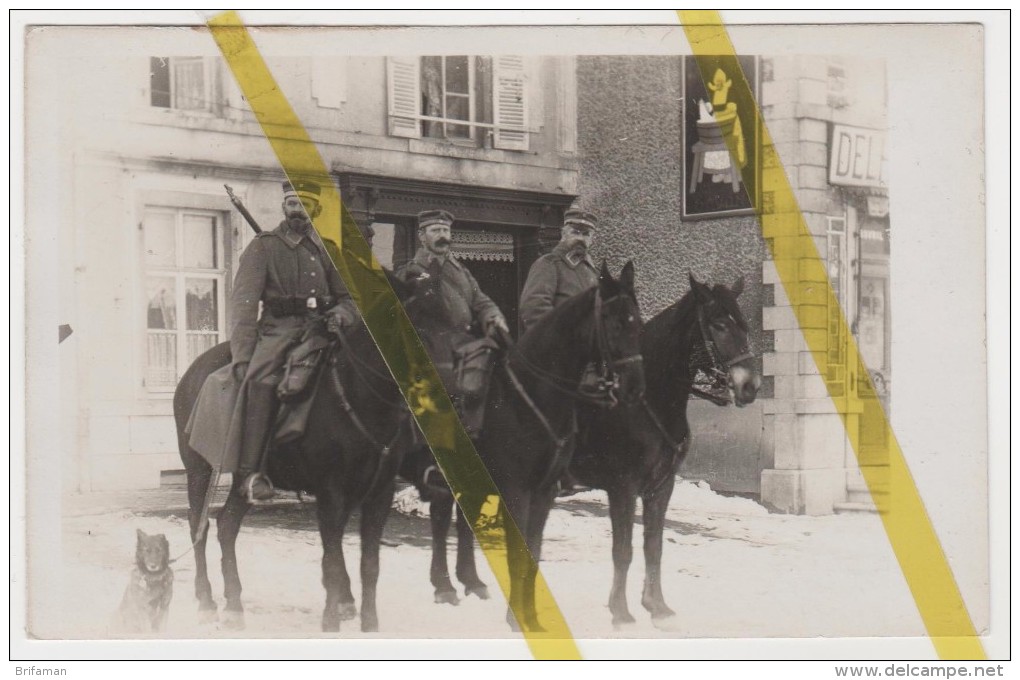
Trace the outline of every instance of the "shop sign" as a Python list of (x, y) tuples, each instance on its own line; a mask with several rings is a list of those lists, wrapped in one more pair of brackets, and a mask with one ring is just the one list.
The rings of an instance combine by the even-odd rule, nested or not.
[(843, 125), (834, 125), (830, 151), (829, 182), (834, 185), (878, 187), (884, 186), (884, 160), (885, 132)]

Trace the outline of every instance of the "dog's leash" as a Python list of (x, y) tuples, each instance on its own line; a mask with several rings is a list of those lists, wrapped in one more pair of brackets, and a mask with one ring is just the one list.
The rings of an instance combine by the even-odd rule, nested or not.
[(206, 538), (209, 525), (208, 515), (213, 495), (218, 487), (224, 460), (222, 457), (220, 463), (211, 476), (206, 491), (199, 518), (199, 522), (196, 537), (189, 547), (183, 552), (175, 558), (169, 560), (169, 564), (175, 563), (193, 551), (199, 542)]

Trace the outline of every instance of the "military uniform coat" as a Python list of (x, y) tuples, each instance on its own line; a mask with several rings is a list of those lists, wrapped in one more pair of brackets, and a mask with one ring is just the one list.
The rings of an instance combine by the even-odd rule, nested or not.
[[(441, 291), (448, 306), (455, 327), (466, 329), (477, 319), (483, 331), (489, 322), (502, 315), (497, 305), (482, 291), (470, 271), (452, 255), (447, 255), (442, 265), (441, 274)], [(396, 274), (402, 281), (408, 281), (428, 272), (430, 261), (430, 253), (421, 247), (413, 259), (397, 270)]]
[(536, 260), (529, 272), (522, 294), (519, 310), (520, 318), (526, 331), (536, 322), (565, 300), (593, 287), (598, 284), (598, 272), (588, 255), (580, 256), (570, 250), (561, 242), (549, 253)]
[[(232, 318), (230, 340), (233, 363), (253, 361), (257, 346), (260, 358), (275, 351), (274, 346), (281, 333), (288, 336), (291, 328), (302, 323), (301, 317), (289, 316), (276, 317), (264, 306), (262, 316), (259, 320), (259, 303), (276, 298), (295, 298), (299, 299), (331, 297), (334, 303), (341, 302), (350, 304), (350, 296), (317, 233), (312, 229), (304, 236), (296, 234), (284, 220), (274, 231), (260, 233), (242, 254), (232, 293), (231, 304)], [(249, 372), (256, 367), (250, 365)], [(270, 346), (262, 347), (268, 341)]]
[[(216, 372), (208, 378), (196, 403), (188, 426), (190, 445), (212, 463), (222, 461), (222, 471), (233, 471), (240, 458), (247, 406), (245, 385), (252, 380), (274, 385), (279, 383), (288, 350), (299, 342), (305, 330), (305, 317), (298, 315), (274, 316), (265, 304), (259, 317), (259, 303), (278, 298), (330, 297), (335, 304), (354, 305), (317, 232), (312, 229), (303, 237), (290, 229), (285, 220), (274, 231), (260, 233), (242, 254), (231, 297), (232, 318), (230, 340), (233, 364), (249, 362), (246, 375), (233, 398), (223, 384), (230, 376)], [(210, 406), (217, 403), (221, 408), (233, 401), (232, 414), (214, 413)]]

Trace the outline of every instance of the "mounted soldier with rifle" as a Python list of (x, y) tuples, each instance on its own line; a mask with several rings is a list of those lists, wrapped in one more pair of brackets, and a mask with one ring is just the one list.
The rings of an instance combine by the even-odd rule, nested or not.
[[(327, 313), (341, 328), (353, 324), (358, 317), (357, 309), (333, 264), (326, 247), (311, 223), (322, 212), (319, 204), (320, 186), (310, 181), (283, 182), (284, 199), (282, 205), (284, 220), (272, 231), (263, 231), (244, 207), (228, 188), (232, 200), (258, 235), (242, 253), (231, 297), (232, 317), (230, 340), (232, 376), (240, 387), (227, 432), (224, 461), (237, 461), (235, 475), (243, 480), (242, 491), (248, 503), (270, 500), (274, 494), (273, 485), (264, 471), (265, 456), (279, 409), (278, 389), (289, 350), (301, 342), (307, 328), (306, 317), (312, 313)], [(199, 399), (193, 419), (202, 417), (198, 410)]]

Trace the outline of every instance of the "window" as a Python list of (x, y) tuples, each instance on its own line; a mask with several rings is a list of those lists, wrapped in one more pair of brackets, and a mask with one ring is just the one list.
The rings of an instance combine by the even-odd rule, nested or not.
[(828, 363), (828, 374), (825, 378), (832, 396), (843, 396), (845, 392), (848, 341), (844, 333), (846, 327), (842, 311), (847, 305), (847, 260), (846, 221), (845, 217), (829, 217), (827, 220), (826, 240), (827, 246), (826, 260), (828, 274), (834, 295), (834, 304), (830, 304), (827, 311)]
[(453, 142), (507, 149), (524, 150), (528, 148), (526, 81), (526, 64), (522, 56), (487, 57), (456, 55), (452, 56), (394, 57), (388, 59), (389, 134), (400, 137), (445, 139)]
[(218, 71), (214, 60), (201, 57), (151, 57), (150, 62), (150, 104), (154, 107), (191, 111), (206, 111), (219, 112), (219, 84)]
[(143, 224), (146, 313), (146, 360), (145, 383), (148, 390), (157, 392), (172, 391), (183, 373), (195, 358), (221, 341), (224, 324), (224, 286), (225, 274), (222, 221), (218, 212), (152, 207), (145, 210)]

